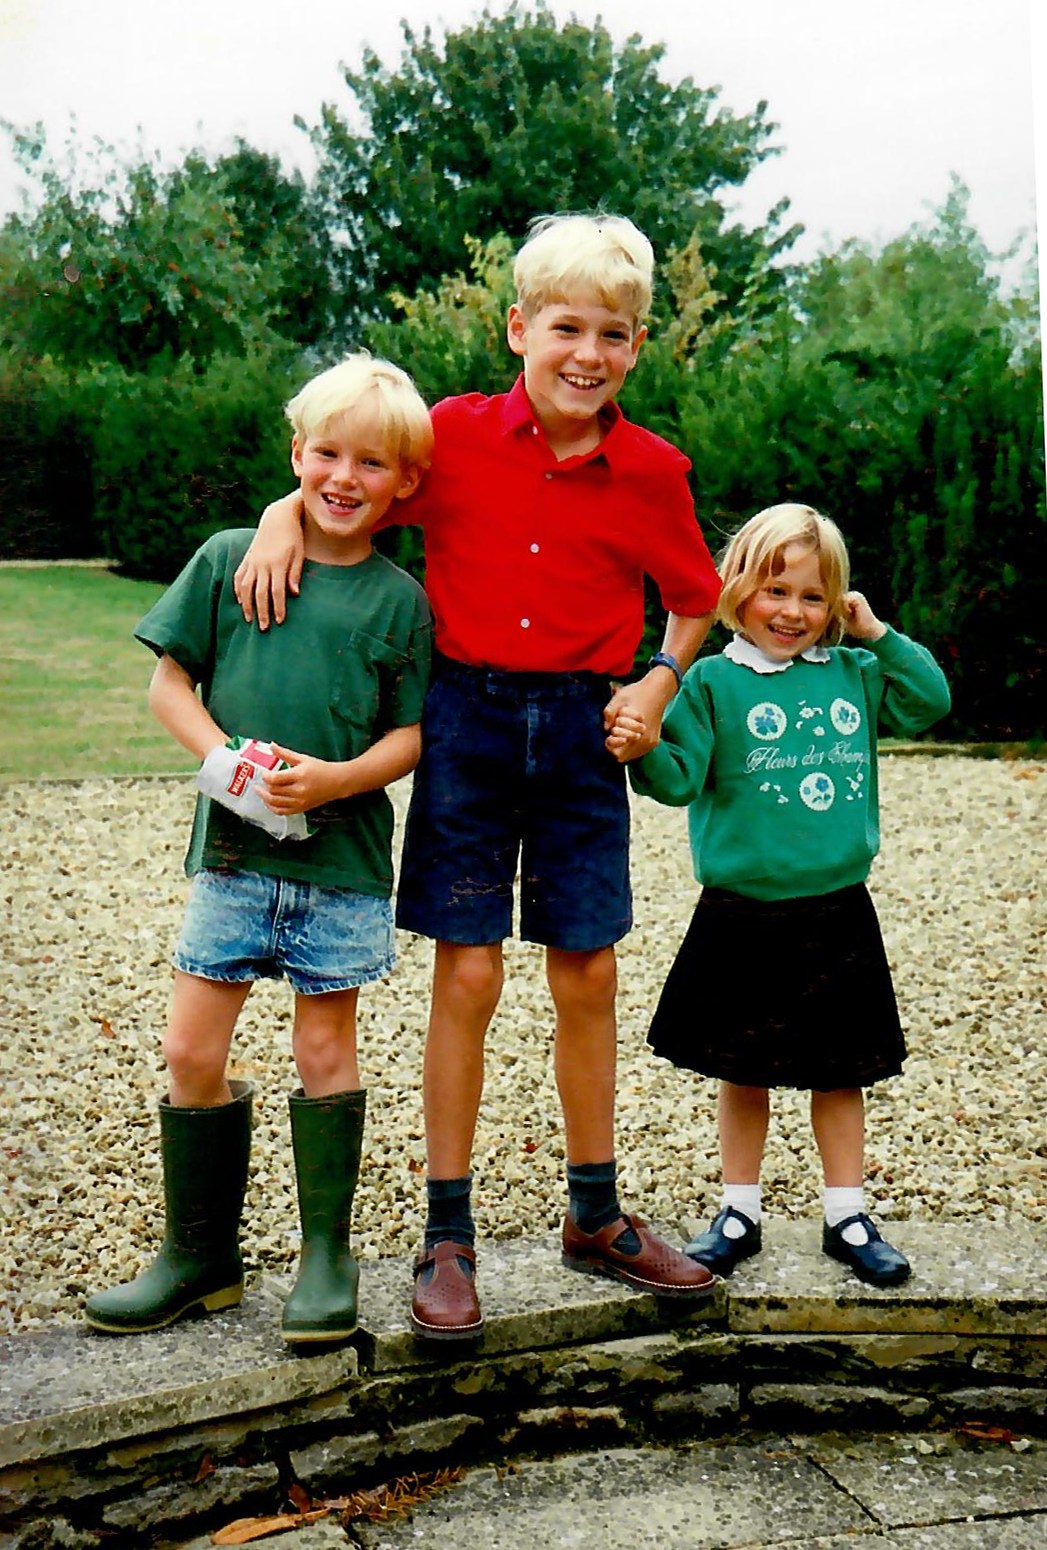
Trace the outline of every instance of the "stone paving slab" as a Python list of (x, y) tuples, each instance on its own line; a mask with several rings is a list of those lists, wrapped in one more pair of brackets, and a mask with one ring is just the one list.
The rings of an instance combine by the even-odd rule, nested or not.
[[(74, 1325), (0, 1338), (0, 1467), (109, 1443), (155, 1431), (278, 1405), (338, 1389), (358, 1373), (360, 1352), (375, 1373), (445, 1365), (477, 1348), (450, 1343), (423, 1345), (412, 1336), (408, 1318), (412, 1260), (403, 1257), (361, 1265), (361, 1330), (352, 1345), (307, 1347), (296, 1353), (278, 1334), (285, 1287), (276, 1277), (249, 1284), (240, 1307), (183, 1322), (149, 1335), (112, 1336)], [(557, 1236), (490, 1244), (484, 1250), (483, 1290), (487, 1327), (479, 1349), (485, 1358), (509, 1351), (544, 1349), (592, 1339), (612, 1339), (725, 1316), (724, 1290), (697, 1303), (652, 1298), (605, 1279), (579, 1274), (561, 1267)]]
[(807, 1438), (753, 1444), (705, 1443), (671, 1449), (617, 1450), (520, 1465), (511, 1471), (472, 1470), (461, 1484), (394, 1523), (352, 1525), (364, 1550), (401, 1550), (424, 1543), (520, 1550), (588, 1550), (592, 1544), (657, 1546), (664, 1550), (758, 1550), (784, 1545), (803, 1550), (1030, 1550), (1047, 1541), (1047, 1443), (1034, 1443), (1026, 1454), (1000, 1447), (972, 1449), (938, 1435), (925, 1442), (934, 1451), (921, 1456), (912, 1437), (867, 1436), (811, 1444)]
[(729, 1281), (729, 1328), (736, 1333), (793, 1332), (996, 1334), (1047, 1335), (1047, 1231), (1020, 1218), (979, 1231), (969, 1223), (907, 1221), (888, 1224), (891, 1241), (909, 1257), (914, 1273), (901, 1287), (879, 1289), (866, 1286), (821, 1251), (821, 1222), (776, 1221), (764, 1221), (762, 1253), (738, 1267)]
[(123, 1337), (98, 1334), (83, 1326), (63, 1326), (0, 1340), (0, 1466), (102, 1445), (164, 1429), (290, 1401), (343, 1384), (358, 1371), (358, 1356), (351, 1347), (329, 1347), (303, 1363), (279, 1337), (280, 1302), (264, 1283), (252, 1289), (240, 1307), (181, 1323), (151, 1334)]
[(534, 1463), (524, 1462), (510, 1471), (472, 1470), (461, 1485), (418, 1509), (411, 1519), (388, 1525), (353, 1525), (365, 1550), (395, 1550), (420, 1544), (485, 1546), (505, 1550), (590, 1550), (593, 1545), (651, 1545), (719, 1550), (797, 1535), (852, 1534), (868, 1524), (866, 1513), (841, 1490), (828, 1489), (818, 1469), (787, 1443), (761, 1448), (735, 1446), (647, 1450), (623, 1449)]
[[(475, 1346), (485, 1357), (518, 1350), (530, 1350), (639, 1335), (671, 1325), (722, 1323), (726, 1316), (726, 1288), (720, 1285), (711, 1296), (700, 1299), (656, 1299), (611, 1280), (580, 1273), (562, 1266), (559, 1232), (538, 1238), (482, 1243), (478, 1246), (477, 1284), (485, 1319), (484, 1338)], [(464, 1348), (448, 1343), (419, 1342), (412, 1334), (408, 1315), (412, 1286), (412, 1259), (394, 1258), (361, 1266), (361, 1321), (366, 1334), (361, 1346), (368, 1368), (376, 1373), (442, 1364)]]
[(1028, 1449), (1018, 1452), (1007, 1446), (969, 1447), (955, 1437), (933, 1434), (925, 1439), (906, 1435), (885, 1436), (859, 1448), (846, 1440), (813, 1440), (807, 1445), (808, 1456), (842, 1488), (865, 1505), (879, 1523), (889, 1528), (1025, 1513), (1042, 1514), (1047, 1544), (1047, 1441), (1028, 1439)]
[[(478, 1273), (488, 1327), (475, 1352), (481, 1357), (643, 1336), (674, 1328), (730, 1331), (731, 1338), (821, 1334), (1047, 1336), (1047, 1256), (1041, 1234), (1028, 1224), (1014, 1221), (976, 1239), (969, 1224), (897, 1224), (890, 1230), (914, 1261), (915, 1276), (902, 1287), (880, 1292), (865, 1287), (821, 1253), (818, 1223), (768, 1220), (763, 1254), (746, 1264), (711, 1298), (695, 1303), (655, 1298), (561, 1267), (557, 1237), (481, 1244)], [(362, 1328), (356, 1346), (316, 1347), (299, 1356), (278, 1336), (282, 1289), (272, 1281), (250, 1285), (241, 1307), (144, 1336), (110, 1337), (70, 1325), (0, 1339), (0, 1466), (49, 1457), (159, 1431), (290, 1403), (343, 1388), (362, 1364), (376, 1374), (432, 1368), (462, 1358), (460, 1347), (415, 1342), (409, 1330), (410, 1260), (405, 1257), (362, 1265)]]

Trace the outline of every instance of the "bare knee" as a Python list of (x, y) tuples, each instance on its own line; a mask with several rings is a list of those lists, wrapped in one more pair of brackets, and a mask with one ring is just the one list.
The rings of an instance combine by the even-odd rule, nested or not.
[(769, 1090), (765, 1087), (759, 1087), (733, 1083), (725, 1080), (720, 1083), (721, 1094), (726, 1102), (736, 1107), (761, 1109), (767, 1106), (769, 1101)]
[(360, 1080), (356, 1050), (356, 1022), (358, 989), (326, 994), (296, 996), (293, 1050), (296, 1065), (306, 1096), (318, 1097), (359, 1088)]
[(162, 1050), (172, 1092), (191, 1097), (191, 1101), (205, 1104), (215, 1101), (215, 1095), (224, 1092), (225, 1072), (225, 1060), (224, 1051), (220, 1054), (182, 1028), (175, 1027), (167, 1029), (162, 1042)]
[(471, 945), (438, 943), (434, 975), (434, 999), (477, 1013), (493, 1014), (501, 993), (504, 978), (501, 944)]
[(299, 1030), (295, 1033), (293, 1049), (295, 1063), (305, 1091), (309, 1095), (329, 1090), (332, 1082), (345, 1063), (347, 1047), (345, 1039), (336, 1038), (330, 1030), (324, 1031), (314, 1028), (306, 1032)]
[(549, 986), (557, 1008), (562, 1011), (604, 1012), (613, 1009), (617, 990), (617, 965), (614, 949), (609, 947), (592, 952), (568, 952), (554, 948), (547, 951), (547, 974)]

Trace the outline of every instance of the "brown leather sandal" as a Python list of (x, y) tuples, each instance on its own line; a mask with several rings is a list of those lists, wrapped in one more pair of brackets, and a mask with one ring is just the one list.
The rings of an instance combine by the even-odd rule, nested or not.
[(444, 1340), (474, 1340), (482, 1334), (483, 1322), (475, 1285), (475, 1253), (472, 1248), (452, 1241), (444, 1241), (418, 1255), (414, 1268), (415, 1287), (411, 1305), (410, 1320), (415, 1335), (421, 1339)]
[[(568, 1216), (563, 1225), (563, 1262), (567, 1267), (591, 1274), (607, 1276), (654, 1295), (697, 1298), (711, 1294), (719, 1279), (704, 1266), (696, 1263), (656, 1234), (638, 1216), (624, 1215), (593, 1234), (584, 1234)], [(616, 1247), (616, 1242), (630, 1228), (639, 1242), (639, 1251), (631, 1253)]]

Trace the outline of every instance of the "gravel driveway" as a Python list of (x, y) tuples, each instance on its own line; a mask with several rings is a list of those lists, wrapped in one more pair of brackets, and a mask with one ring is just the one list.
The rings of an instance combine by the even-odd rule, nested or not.
[[(135, 1271), (158, 1240), (161, 1224), (155, 1105), (163, 1083), (159, 1046), (170, 979), (168, 957), (185, 897), (181, 862), (194, 795), (188, 779), (11, 784), (4, 788), (8, 839), (1, 865), (7, 983), (0, 1012), (0, 1330), (76, 1320), (85, 1294)], [(882, 762), (883, 851), (871, 876), (911, 1050), (905, 1073), (869, 1096), (869, 1195), (879, 1216), (997, 1220), (1008, 1214), (1047, 1222), (1047, 1043), (1043, 1005), (1047, 859), (1047, 765), (896, 754)], [(620, 953), (619, 1157), (624, 1199), (662, 1225), (687, 1231), (716, 1206), (715, 1084), (655, 1061), (644, 1044), (648, 1016), (695, 900), (681, 813), (636, 800), (633, 848), (637, 925)], [(563, 1152), (550, 1058), (550, 1012), (538, 949), (510, 942), (506, 991), (488, 1040), (487, 1087), (477, 1136), (474, 1199), (479, 1233), (502, 1238), (557, 1226), (564, 1205)], [(360, 1054), (371, 1097), (354, 1241), (363, 1258), (413, 1251), (420, 1241), (424, 1212), (421, 1064), (431, 952), (428, 942), (403, 936), (394, 978), (361, 994)], [(296, 1257), (297, 1225), (285, 1095), (296, 1083), (289, 1053), (290, 992), (285, 985), (262, 984), (249, 998), (234, 1047), (235, 1074), (256, 1083), (256, 1131), (243, 1241), (249, 1267), (284, 1271)], [(819, 1178), (803, 1095), (781, 1093), (775, 1100), (763, 1182), (769, 1215), (818, 1218)], [(393, 792), (402, 818), (408, 785)]]

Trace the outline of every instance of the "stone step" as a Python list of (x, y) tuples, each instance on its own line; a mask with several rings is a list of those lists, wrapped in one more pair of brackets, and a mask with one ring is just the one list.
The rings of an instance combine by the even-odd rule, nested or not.
[(360, 1331), (352, 1344), (296, 1354), (278, 1336), (282, 1288), (272, 1280), (250, 1285), (241, 1307), (144, 1336), (111, 1337), (70, 1325), (0, 1340), (0, 1521), (29, 1522), (64, 1500), (101, 1531), (178, 1520), (228, 1504), (274, 1496), (292, 1478), (311, 1485), (483, 1455), (493, 1446), (504, 1455), (594, 1440), (602, 1444), (707, 1433), (742, 1423), (764, 1425), (950, 1425), (969, 1415), (1035, 1428), (1047, 1408), (1047, 1262), (1042, 1234), (1028, 1223), (891, 1223), (891, 1238), (910, 1256), (915, 1274), (901, 1287), (880, 1291), (865, 1287), (821, 1253), (819, 1223), (767, 1221), (764, 1251), (700, 1304), (661, 1301), (561, 1267), (556, 1237), (481, 1244), (478, 1277), (487, 1324), (482, 1343), (464, 1350), (418, 1343), (409, 1330), (410, 1263), (402, 1258), (362, 1266)]

